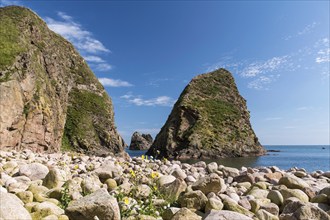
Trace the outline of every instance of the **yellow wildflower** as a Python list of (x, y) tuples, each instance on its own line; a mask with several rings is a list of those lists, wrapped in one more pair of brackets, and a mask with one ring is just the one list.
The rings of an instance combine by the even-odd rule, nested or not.
[(158, 189), (159, 188), (155, 185), (154, 184), (153, 188), (156, 192)]
[(141, 157), (143, 161), (145, 159), (145, 155), (143, 155)]
[(128, 197), (126, 197), (124, 198), (124, 202), (127, 206), (129, 204), (129, 200)]
[(75, 171), (76, 170), (80, 167), (79, 166), (77, 163), (74, 167)]
[(154, 179), (159, 177), (159, 173), (157, 172), (152, 172), (151, 174), (151, 178)]
[(136, 175), (134, 171), (132, 170), (131, 169), (130, 173), (132, 177), (136, 177)]

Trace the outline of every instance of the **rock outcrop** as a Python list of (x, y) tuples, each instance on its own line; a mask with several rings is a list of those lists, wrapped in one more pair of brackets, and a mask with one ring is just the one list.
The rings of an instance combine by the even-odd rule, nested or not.
[(152, 136), (149, 134), (141, 134), (138, 132), (134, 132), (131, 138), (131, 142), (129, 148), (131, 150), (148, 150), (152, 144), (153, 140)]
[(124, 146), (124, 140), (118, 135), (114, 122), (114, 114), (111, 100), (104, 89), (86, 63), (71, 44), (59, 35), (49, 30), (45, 22), (30, 10), (22, 7), (10, 6), (8, 7), (0, 8), (0, 58), (0, 149), (13, 149), (17, 150), (28, 149), (38, 152), (57, 152), (62, 148), (86, 153), (103, 154), (123, 152)]
[(155, 139), (154, 143), (146, 154), (158, 157), (174, 158), (178, 159), (201, 158), (236, 157), (245, 156), (260, 155), (265, 153), (265, 151), (259, 142), (251, 126), (249, 119), (249, 112), (247, 108), (245, 99), (240, 95), (235, 83), (234, 79), (230, 72), (224, 69), (220, 69), (213, 72), (196, 76), (186, 87), (175, 104), (173, 109), (165, 124)]

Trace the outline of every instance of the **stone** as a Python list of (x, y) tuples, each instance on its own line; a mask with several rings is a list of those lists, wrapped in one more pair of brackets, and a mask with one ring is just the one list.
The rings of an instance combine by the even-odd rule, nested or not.
[(131, 142), (129, 146), (129, 150), (148, 150), (150, 147), (153, 141), (153, 139), (151, 135), (149, 134), (141, 134), (138, 132), (134, 132), (131, 138)]
[(20, 175), (26, 176), (31, 180), (41, 180), (45, 178), (49, 171), (49, 170), (45, 165), (38, 163), (30, 163), (32, 164), (28, 164), (21, 166), (20, 165), (19, 171)]
[(227, 199), (224, 199), (223, 202), (224, 205), (224, 209), (240, 213), (246, 216), (252, 217), (254, 214), (248, 210), (241, 206), (231, 200)]
[(175, 214), (177, 212), (181, 209), (180, 208), (174, 207), (170, 207), (168, 208), (164, 211), (162, 216), (163, 220), (171, 220)]
[(213, 173), (217, 171), (218, 169), (218, 164), (216, 162), (212, 162), (208, 164), (207, 165), (207, 169), (209, 173)]
[(203, 178), (201, 178), (196, 182), (192, 184), (192, 189), (195, 190), (200, 190), (206, 195), (211, 192), (217, 193), (222, 189), (222, 185), (220, 181), (221, 178), (216, 174), (215, 173), (211, 173), (210, 175)]
[(83, 194), (90, 194), (100, 189), (102, 184), (97, 176), (93, 175), (88, 176), (84, 177), (81, 183), (81, 187)]
[(40, 202), (41, 202), (45, 201), (47, 197), (46, 194), (48, 190), (49, 189), (43, 186), (32, 184), (31, 184), (28, 189), (30, 191), (33, 193), (33, 197), (35, 201)]
[(206, 204), (208, 200), (206, 196), (199, 190), (195, 191), (191, 191), (184, 194), (179, 198), (179, 201), (178, 201), (182, 208), (183, 207), (192, 208), (197, 210), (202, 211), (205, 209)]
[(33, 193), (29, 191), (22, 191), (17, 193), (16, 192), (16, 196), (25, 204), (33, 202)]
[(187, 176), (185, 172), (180, 168), (176, 168), (173, 170), (174, 171), (169, 174), (172, 175), (177, 178), (180, 178), (184, 180)]
[(263, 209), (261, 209), (256, 213), (256, 217), (257, 216), (259, 220), (279, 220), (279, 217), (270, 213)]
[(327, 195), (322, 193), (323, 194), (319, 194), (312, 198), (311, 201), (313, 203), (328, 203), (328, 197)]
[(32, 219), (28, 211), (24, 208), (23, 203), (16, 195), (9, 193), (1, 192), (0, 190), (0, 199), (1, 203), (0, 208), (0, 219), (8, 220), (17, 219), (32, 220)]
[(304, 203), (300, 201), (294, 201), (289, 203), (284, 207), (283, 211), (280, 216), (280, 220), (299, 219), (322, 220), (330, 220), (330, 216), (325, 212), (321, 209), (309, 203)]
[(43, 181), (43, 185), (50, 189), (55, 188), (57, 188), (62, 187), (66, 180), (67, 181), (68, 179), (67, 174), (65, 171), (65, 170), (57, 168), (53, 168), (51, 169), (50, 169), (48, 174), (45, 177)]
[(192, 79), (181, 94), (173, 108), (166, 122), (155, 139), (147, 154), (159, 158), (164, 158), (178, 159), (235, 157), (242, 156), (262, 155), (266, 152), (259, 142), (253, 130), (249, 121), (249, 113), (247, 109), (246, 102), (240, 95), (237, 88), (233, 77), (231, 73), (224, 69), (219, 69), (209, 73), (199, 75)]
[(249, 191), (248, 195), (251, 195), (255, 197), (253, 198), (260, 199), (267, 198), (269, 191), (267, 190), (265, 190), (257, 188), (253, 188)]
[(161, 176), (158, 180), (158, 183), (159, 187), (163, 187), (162, 186), (170, 183), (174, 181), (175, 181), (176, 178), (174, 176), (170, 175), (165, 175)]
[(179, 198), (180, 194), (186, 190), (187, 186), (187, 185), (183, 179), (177, 178), (179, 179), (175, 179), (174, 181), (164, 185), (160, 187), (160, 189), (164, 194), (165, 198), (169, 200), (170, 201), (175, 201)]
[[(14, 176), (13, 181), (15, 181), (7, 185), (7, 187), (8, 192), (15, 193), (21, 192), (27, 190), (31, 182), (30, 178), (29, 178), (25, 176), (17, 176), (19, 177), (15, 177)], [(7, 182), (5, 183), (7, 184)]]
[(239, 205), (246, 209), (250, 211), (251, 209), (251, 205), (248, 199), (247, 198), (243, 198), (239, 200), (238, 203)]
[(282, 184), (286, 186), (291, 189), (302, 189), (310, 186), (303, 180), (295, 176), (291, 175), (285, 175), (287, 176), (283, 176), (279, 181), (279, 184)]
[(42, 220), (58, 220), (58, 217), (55, 215), (50, 215), (48, 216), (47, 216), (41, 219)]
[(34, 206), (33, 205), (32, 212), (35, 217), (39, 216), (38, 217), (40, 218), (45, 217), (51, 215), (56, 215), (56, 216), (64, 214), (64, 210), (59, 207), (53, 203), (46, 201), (45, 202), (39, 203)]
[(152, 192), (151, 188), (147, 185), (143, 184), (139, 185), (136, 188), (135, 196), (140, 199), (144, 199), (148, 198), (151, 192)]
[(244, 215), (240, 213), (232, 211), (224, 210), (212, 210), (208, 212), (207, 212), (205, 216), (204, 220), (240, 220), (252, 220), (252, 218)]
[(271, 200), (271, 202), (275, 203), (276, 205), (281, 206), (283, 204), (284, 200), (284, 199), (281, 193), (279, 192), (281, 191), (276, 190), (272, 190), (268, 193), (267, 198)]
[(222, 170), (225, 176), (228, 177), (232, 177), (232, 178), (240, 175), (240, 173), (238, 169), (230, 167), (223, 167)]
[(223, 204), (221, 200), (219, 199), (213, 198), (209, 198), (206, 204), (205, 208), (205, 212), (207, 212), (213, 209), (216, 210), (222, 210), (224, 205)]
[(97, 175), (102, 183), (104, 183), (106, 179), (120, 177), (123, 173), (123, 168), (119, 165), (116, 164), (112, 161), (107, 161), (107, 162), (103, 164), (98, 168), (96, 169), (91, 173)]
[(279, 207), (274, 203), (266, 203), (268, 204), (263, 204), (260, 206), (260, 210), (261, 209), (265, 210), (273, 215), (278, 216), (279, 214)]
[(106, 180), (105, 183), (107, 186), (107, 188), (109, 192), (117, 188), (117, 182), (113, 179), (110, 178)]
[(236, 182), (240, 183), (243, 182), (248, 182), (252, 184), (255, 183), (255, 179), (253, 175), (249, 173), (245, 173), (247, 174), (238, 175), (240, 176), (235, 176), (233, 180)]
[(288, 198), (292, 197), (296, 197), (297, 198), (301, 201), (304, 202), (308, 202), (309, 200), (308, 196), (301, 190), (297, 189), (283, 189), (279, 190), (282, 195), (285, 201)]
[(116, 199), (109, 194), (106, 189), (101, 189), (97, 191), (78, 200), (70, 202), (69, 205), (65, 211), (65, 214), (72, 220), (88, 220), (93, 219), (96, 215), (99, 219), (120, 220), (120, 212), (118, 204)]
[(190, 209), (183, 207), (185, 208), (182, 208), (174, 214), (174, 215), (171, 220), (201, 220), (202, 218), (193, 212), (189, 210)]

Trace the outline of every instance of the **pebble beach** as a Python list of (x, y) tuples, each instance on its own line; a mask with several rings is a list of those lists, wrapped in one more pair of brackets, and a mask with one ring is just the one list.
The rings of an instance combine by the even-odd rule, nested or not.
[(239, 169), (219, 165), (214, 162), (207, 164), (202, 161), (192, 164), (183, 163), (179, 161), (157, 160), (143, 156), (139, 157), (99, 157), (73, 153), (40, 154), (25, 150), (21, 152), (12, 151), (8, 152), (0, 151), (0, 169), (1, 173), (0, 186), (1, 198), (0, 219), (41, 219), (45, 220), (56, 219), (60, 220), (69, 219), (75, 220), (90, 219), (185, 219), (189, 220), (200, 219), (258, 219), (262, 220), (271, 219), (291, 220), (296, 219), (330, 219), (330, 172), (317, 171), (309, 172), (302, 168), (292, 168), (288, 170), (282, 170), (275, 166), (254, 168), (246, 167)]

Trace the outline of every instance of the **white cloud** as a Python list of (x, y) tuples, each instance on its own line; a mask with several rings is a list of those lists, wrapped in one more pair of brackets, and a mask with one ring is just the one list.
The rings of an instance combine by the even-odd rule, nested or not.
[(254, 89), (258, 90), (267, 89), (267, 85), (275, 81), (276, 81), (279, 76), (280, 75), (271, 75), (267, 76), (261, 75), (263, 76), (260, 76), (256, 79), (248, 83), (248, 88)]
[(258, 75), (270, 72), (273, 72), (284, 68), (290, 57), (289, 55), (285, 55), (285, 56), (278, 57), (274, 57), (263, 62), (261, 61), (254, 62), (250, 64), (242, 70), (241, 75), (244, 77), (254, 77)]
[(101, 57), (90, 55), (91, 56), (86, 56), (84, 57), (86, 61), (90, 62), (101, 63), (105, 62)]
[(154, 98), (150, 99), (134, 98), (129, 100), (129, 102), (134, 104), (138, 106), (173, 106), (173, 105), (175, 101), (171, 98), (167, 96), (161, 96)]
[(130, 93), (129, 93), (119, 97), (125, 99), (128, 101), (128, 102), (138, 106), (165, 106), (172, 107), (176, 100), (172, 99), (171, 97), (165, 96), (159, 96), (155, 98), (148, 99), (144, 99), (140, 96), (135, 96)]
[(107, 71), (112, 69), (112, 66), (106, 63), (103, 63), (95, 65), (96, 70), (103, 71)]
[(57, 15), (63, 20), (61, 21), (55, 20), (46, 16), (45, 20), (49, 28), (55, 32), (61, 35), (65, 38), (71, 42), (80, 50), (84, 52), (92, 53), (107, 52), (111, 51), (105, 47), (101, 42), (93, 37), (92, 33), (83, 29), (81, 25), (73, 21), (72, 17), (63, 12), (58, 12)]
[(128, 87), (133, 86), (133, 85), (126, 81), (119, 80), (119, 79), (103, 78), (99, 78), (99, 80), (103, 86), (108, 87)]
[(267, 121), (281, 120), (283, 118), (281, 117), (269, 117), (264, 119)]
[(327, 49), (323, 49), (319, 50), (317, 54), (318, 54), (315, 60), (315, 62), (320, 64), (321, 63), (329, 63), (330, 61), (330, 48), (325, 48)]
[(3, 7), (11, 5), (23, 5), (21, 1), (15, 0), (0, 0), (0, 7)]
[(299, 107), (295, 110), (302, 111), (312, 110), (313, 108), (314, 107), (306, 106), (301, 106), (303, 107)]
[(84, 57), (87, 62), (89, 62), (92, 68), (99, 71), (109, 71), (113, 67), (99, 56), (97, 56), (94, 54), (107, 53), (111, 51), (103, 45), (100, 41), (94, 38), (92, 33), (86, 30), (78, 23), (74, 21), (73, 17), (63, 12), (58, 12), (57, 14), (60, 20), (56, 20), (52, 18), (46, 17), (45, 20), (49, 28), (55, 32), (61, 35), (72, 43), (81, 53)]
[(312, 23), (307, 25), (303, 28), (295, 33), (296, 34), (289, 35), (283, 38), (285, 40), (289, 40), (293, 38), (299, 37), (300, 36), (305, 35), (312, 32), (313, 30), (318, 24), (317, 22), (312, 22)]
[(307, 25), (300, 31), (298, 31), (297, 35), (303, 35), (311, 32), (317, 25), (317, 23), (315, 22), (312, 23)]

